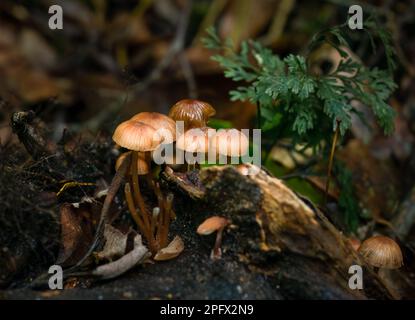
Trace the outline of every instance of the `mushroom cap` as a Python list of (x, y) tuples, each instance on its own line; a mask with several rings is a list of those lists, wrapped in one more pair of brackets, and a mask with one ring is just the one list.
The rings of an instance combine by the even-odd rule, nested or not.
[(358, 250), (358, 251), (362, 256), (367, 263), (375, 267), (382, 268), (391, 269), (395, 269), (400, 268), (403, 264), (403, 258), (401, 250), (398, 244), (393, 240), (387, 237), (383, 236), (375, 236), (365, 240), (361, 245)]
[(213, 216), (206, 219), (202, 224), (201, 223), (197, 229), (197, 233), (201, 235), (208, 235), (228, 225), (229, 221), (225, 218), (217, 216)]
[(205, 126), (208, 119), (212, 116), (216, 114), (215, 110), (209, 103), (198, 100), (192, 99), (184, 99), (177, 102), (170, 110), (169, 115), (173, 120), (178, 121), (184, 121), (186, 128), (192, 128), (201, 127)]
[(156, 129), (151, 126), (138, 121), (129, 120), (119, 124), (115, 131), (113, 135), (113, 140), (120, 146), (130, 150), (143, 152), (155, 150), (159, 146), (162, 141), (162, 137), (157, 133)]
[(209, 131), (214, 129), (207, 127), (203, 127), (201, 128), (194, 128), (187, 131), (177, 139), (176, 146), (180, 149), (189, 152), (208, 153), (210, 146), (210, 140)]
[(349, 243), (355, 251), (358, 251), (359, 247), (360, 247), (361, 243), (357, 238), (350, 238), (348, 239)]
[(245, 134), (240, 131), (236, 129), (219, 129), (216, 133), (211, 140), (211, 147), (217, 154), (221, 154), (226, 156), (237, 157), (245, 155), (248, 151), (249, 145), (249, 141)]
[(142, 112), (137, 114), (130, 119), (132, 121), (138, 121), (151, 126), (158, 131), (162, 138), (162, 143), (165, 144), (171, 143), (175, 141), (176, 131), (176, 124), (174, 120), (167, 116), (163, 114), (155, 112)]
[[(144, 175), (149, 173), (150, 171), (149, 165), (145, 159), (145, 155), (142, 153), (138, 153), (137, 162), (137, 171), (138, 175)], [(115, 166), (115, 170), (118, 171), (118, 168), (121, 166), (122, 162), (125, 158), (127, 156), (132, 152), (131, 151), (123, 153), (117, 158)], [(130, 168), (130, 172), (131, 174), (131, 170)]]
[(241, 164), (240, 164), (235, 167), (238, 172), (243, 175), (249, 175), (250, 169), (250, 168), (247, 164), (243, 163)]

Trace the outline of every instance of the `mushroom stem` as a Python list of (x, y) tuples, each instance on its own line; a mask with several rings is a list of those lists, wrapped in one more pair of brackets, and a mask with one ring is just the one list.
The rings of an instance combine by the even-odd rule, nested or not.
[(213, 249), (212, 252), (212, 256), (211, 254), (212, 259), (216, 260), (221, 258), (221, 247), (223, 235), (223, 232), (225, 227), (221, 227), (223, 228), (218, 229), (216, 236), (215, 244)]
[[(151, 222), (151, 234), (153, 238), (155, 233), (157, 226), (158, 228), (158, 224), (157, 222), (160, 215), (160, 209), (161, 208), (157, 207), (153, 209), (152, 217)], [(157, 239), (156, 240), (157, 242)]]
[(158, 183), (155, 183), (154, 188), (155, 193), (157, 198), (159, 207), (160, 209), (160, 213), (156, 222), (157, 222), (157, 231), (155, 235), (155, 239), (159, 244), (161, 249), (162, 248), (163, 248), (160, 241), (160, 236), (164, 221), (164, 214), (165, 208), (163, 195), (162, 194)]
[(161, 228), (160, 239), (160, 243), (162, 248), (166, 246), (168, 241), (168, 235), (171, 219), (171, 213), (172, 205), (174, 197), (172, 193), (168, 194), (165, 200), (165, 207), (163, 213), (163, 223)]
[(325, 190), (324, 203), (326, 206), (327, 202), (328, 195), (330, 184), (331, 174), (332, 170), (334, 155), (337, 142), (339, 134), (340, 128), (340, 121), (337, 120), (336, 125), (336, 130), (332, 142), (330, 155), (328, 169), (327, 174), (327, 178)]
[[(132, 181), (134, 196), (137, 203), (139, 207), (146, 230), (150, 230), (149, 214), (145, 206), (144, 201), (140, 192), (140, 188), (138, 179), (137, 166), (138, 152), (136, 151), (132, 151), (132, 168), (131, 166), (132, 174)], [(150, 243), (152, 239), (148, 239)]]
[(130, 183), (126, 183), (124, 190), (125, 194), (126, 201), (130, 212), (134, 220), (137, 224), (140, 230), (143, 234), (149, 243), (150, 242), (150, 238), (148, 232), (148, 230), (146, 229), (143, 221), (137, 213), (133, 198), (131, 191)]
[(149, 170), (149, 172), (145, 175), (147, 182), (148, 186), (153, 190), (155, 190), (153, 175), (151, 167), (151, 163), (152, 161), (151, 156), (151, 152), (144, 152), (144, 159), (147, 163)]

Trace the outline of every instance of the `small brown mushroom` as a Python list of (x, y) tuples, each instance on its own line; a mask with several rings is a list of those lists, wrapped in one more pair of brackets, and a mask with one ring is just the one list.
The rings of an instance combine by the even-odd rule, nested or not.
[(224, 230), (226, 226), (230, 223), (228, 219), (222, 217), (216, 216), (212, 216), (204, 221), (197, 229), (197, 233), (200, 235), (209, 235), (216, 231), (217, 233), (214, 247), (211, 253), (211, 258), (215, 260), (221, 258), (221, 244)]
[(403, 258), (401, 250), (398, 244), (393, 240), (387, 237), (383, 236), (373, 236), (373, 237), (366, 239), (361, 245), (358, 250), (360, 254), (368, 264), (376, 268), (395, 269), (400, 268), (403, 264)]
[(116, 129), (113, 135), (113, 140), (120, 146), (129, 150), (141, 152), (153, 151), (159, 146), (162, 141), (162, 139), (157, 133), (155, 128), (142, 122), (127, 120), (129, 121), (122, 122)]
[(240, 131), (236, 129), (219, 129), (216, 133), (211, 140), (211, 150), (217, 154), (218, 156), (222, 155), (227, 157), (228, 163), (232, 163), (232, 158), (240, 157), (244, 155), (248, 152), (249, 146), (249, 141), (245, 134)]
[[(172, 144), (176, 139), (176, 124), (172, 119), (165, 115), (160, 113), (154, 112), (141, 112), (132, 117), (129, 121), (138, 121), (152, 127), (156, 130), (155, 134), (160, 141), (159, 148), (161, 145)], [(151, 166), (152, 154), (149, 152), (145, 154), (145, 159), (147, 162), (150, 170), (146, 177), (148, 185), (154, 189), (155, 186), (153, 176), (151, 173)], [(158, 148), (152, 150), (153, 152)]]
[(176, 121), (183, 121), (185, 131), (192, 128), (205, 127), (207, 122), (210, 117), (216, 114), (215, 110), (209, 103), (197, 100), (191, 99), (184, 99), (179, 101), (171, 108), (169, 113), (169, 117)]
[[(207, 127), (203, 127), (201, 128), (194, 128), (187, 131), (182, 135), (178, 138), (176, 144), (177, 148), (193, 154), (204, 154), (209, 152), (210, 144), (210, 136), (213, 135), (214, 129)], [(195, 166), (196, 160), (195, 163), (188, 163)]]
[(166, 144), (173, 143), (176, 139), (175, 140), (176, 132), (176, 126), (175, 121), (163, 114), (155, 112), (141, 112), (132, 117), (129, 121), (138, 121), (151, 126), (157, 131), (161, 138), (161, 143)]

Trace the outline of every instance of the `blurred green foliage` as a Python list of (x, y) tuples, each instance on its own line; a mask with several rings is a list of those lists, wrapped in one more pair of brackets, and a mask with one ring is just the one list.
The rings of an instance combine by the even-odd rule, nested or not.
[[(308, 56), (290, 54), (283, 59), (252, 39), (241, 43), (241, 49), (237, 52), (230, 38), (222, 42), (214, 29), (210, 28), (204, 42), (206, 47), (221, 52), (211, 57), (223, 67), (225, 77), (245, 84), (229, 92), (232, 100), (250, 101), (258, 106), (259, 127), (265, 132), (270, 131), (279, 138), (289, 137), (295, 143), (305, 143), (306, 147), (318, 147), (322, 141), (329, 142), (332, 133), (338, 125), (343, 136), (350, 127), (352, 113), (357, 113), (351, 102), (359, 101), (372, 109), (380, 125), (387, 134), (393, 130), (394, 111), (387, 103), (387, 99), (396, 87), (390, 71), (376, 68), (368, 68), (351, 57), (346, 50), (349, 46), (343, 34), (348, 27), (341, 25), (317, 34), (312, 40), (309, 49), (317, 48), (324, 43), (328, 43), (338, 51), (342, 59), (335, 70), (327, 74), (314, 74), (308, 63)], [(394, 67), (392, 48), (386, 31), (376, 31), (380, 38), (385, 44), (387, 58), (391, 69)], [(364, 25), (369, 29), (374, 28), (372, 19)]]

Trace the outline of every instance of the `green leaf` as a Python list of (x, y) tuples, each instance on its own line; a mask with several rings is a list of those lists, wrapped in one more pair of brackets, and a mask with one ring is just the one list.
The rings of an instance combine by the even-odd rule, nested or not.
[[(331, 74), (318, 77), (309, 72), (306, 57), (299, 55), (290, 54), (283, 59), (258, 42), (250, 40), (241, 43), (240, 50), (236, 51), (231, 40), (221, 41), (215, 31), (209, 29), (206, 45), (221, 52), (211, 58), (222, 66), (225, 77), (244, 84), (230, 91), (231, 100), (249, 101), (256, 104), (260, 109), (262, 116), (261, 122), (264, 130), (269, 131), (274, 130), (277, 136), (287, 135), (292, 140), (314, 148), (320, 146), (323, 139), (328, 146), (333, 132), (339, 123), (341, 135), (344, 135), (351, 125), (351, 114), (357, 112), (352, 101), (359, 101), (372, 109), (380, 126), (388, 133), (393, 130), (394, 111), (386, 102), (396, 86), (389, 72), (375, 68), (371, 69), (367, 68), (358, 61), (354, 60), (344, 48), (350, 48), (347, 41), (347, 33), (350, 29), (344, 24), (323, 31), (316, 35), (310, 43), (310, 49), (315, 48), (325, 42), (333, 46), (343, 57), (336, 69)], [(390, 40), (387, 32), (378, 27), (375, 33), (386, 45), (390, 45)], [(388, 48), (387, 56), (392, 56), (392, 49)]]

